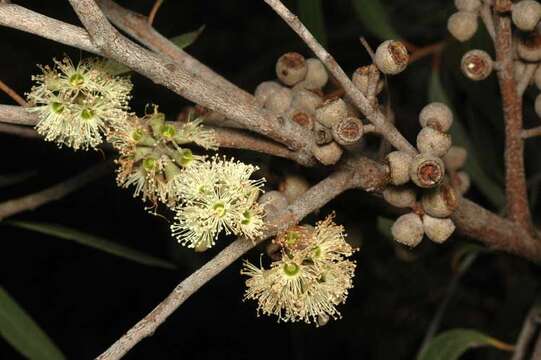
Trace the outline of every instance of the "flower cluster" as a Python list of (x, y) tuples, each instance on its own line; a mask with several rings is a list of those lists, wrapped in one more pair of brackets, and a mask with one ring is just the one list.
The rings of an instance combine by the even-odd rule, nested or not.
[(251, 175), (256, 171), (257, 167), (232, 160), (228, 161), (222, 158), (215, 157), (208, 161), (202, 162), (186, 169), (175, 184), (175, 191), (179, 196), (181, 202), (176, 208), (175, 222), (171, 227), (173, 234), (179, 242), (189, 247), (202, 250), (213, 246), (219, 233), (234, 234), (253, 239), (262, 234), (263, 224), (263, 210), (257, 199), (261, 191), (263, 180), (250, 180)]
[(279, 321), (303, 321), (307, 323), (313, 322), (317, 325), (324, 323), (331, 317), (335, 319), (341, 316), (335, 306), (346, 301), (348, 290), (353, 286), (352, 281), (356, 265), (353, 261), (347, 259), (354, 251), (346, 241), (343, 227), (334, 223), (331, 215), (324, 220), (316, 224), (315, 228), (308, 226), (298, 226), (291, 228), (277, 238), (275, 242), (281, 245), (282, 251), (282, 256), (280, 260), (274, 261), (269, 269), (258, 267), (246, 261), (241, 273), (248, 276), (245, 298), (257, 300), (258, 304), (258, 312), (269, 315), (277, 315)]
[(128, 116), (128, 104), (132, 87), (130, 80), (120, 77), (115, 77), (108, 72), (104, 60), (90, 59), (83, 60), (75, 66), (69, 58), (65, 58), (61, 61), (54, 60), (55, 64), (52, 68), (48, 66), (41, 67), (42, 73), (32, 78), (36, 83), (27, 95), (28, 101), (32, 106), (29, 110), (38, 114), (39, 122), (35, 129), (49, 141), (54, 141), (60, 146), (65, 145), (76, 150), (94, 148), (102, 143), (102, 134), (112, 126), (116, 126), (123, 123)]

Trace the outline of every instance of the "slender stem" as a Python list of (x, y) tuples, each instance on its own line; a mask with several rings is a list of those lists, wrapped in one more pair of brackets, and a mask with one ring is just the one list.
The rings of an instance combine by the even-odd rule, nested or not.
[(26, 106), (28, 105), (26, 101), (15, 91), (4, 82), (0, 80), (0, 90), (4, 92), (16, 102), (20, 105), (22, 106)]
[(483, 22), (488, 33), (494, 42), (496, 41), (496, 33), (493, 16), (492, 14), (491, 5), (489, 2), (485, 2), (482, 6), (481, 10), (480, 11), (480, 16)]
[(149, 13), (147, 21), (149, 25), (152, 25), (154, 21), (156, 15), (159, 9), (163, 3), (163, 0), (156, 0), (153, 5), (150, 12)]
[(409, 58), (409, 62), (410, 64), (423, 58), (427, 56), (428, 56), (441, 53), (446, 45), (446, 41), (441, 41), (436, 43), (432, 44), (419, 48), (412, 52)]
[(329, 71), (340, 84), (343, 88), (345, 92), (353, 102), (371, 123), (375, 125), (380, 133), (396, 148), (407, 152), (411, 154), (417, 154), (416, 150), (390, 122), (385, 121), (385, 117), (379, 110), (377, 106), (373, 106), (370, 102), (354, 85), (336, 61), (318, 42), (298, 18), (293, 14), (278, 0), (264, 0), (299, 36), (310, 48), (314, 53), (325, 65)]
[[(500, 69), (497, 73), (500, 86), (505, 124), (505, 143), (506, 193), (507, 210), (509, 218), (522, 226), (533, 235), (533, 229), (527, 197), (524, 161), (524, 143), (522, 137), (523, 122), (522, 115), (522, 98), (517, 92), (517, 87), (513, 72), (513, 56), (511, 20), (507, 13), (498, 13), (496, 20), (496, 39), (495, 43), (496, 53), (496, 58), (500, 65)], [(496, 5), (503, 9), (508, 9), (505, 0)]]
[(539, 126), (532, 128), (523, 130), (521, 134), (521, 137), (524, 139), (540, 136), (541, 136), (541, 126)]

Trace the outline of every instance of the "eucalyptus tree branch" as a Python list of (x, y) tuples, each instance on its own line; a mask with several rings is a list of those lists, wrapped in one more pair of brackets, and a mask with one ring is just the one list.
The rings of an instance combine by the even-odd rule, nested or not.
[(379, 132), (383, 136), (396, 148), (414, 155), (418, 152), (403, 136), (392, 123), (388, 122), (382, 112), (367, 99), (354, 85), (350, 79), (344, 72), (336, 61), (319, 43), (297, 17), (293, 14), (278, 0), (264, 0), (299, 36), (314, 53), (325, 65), (329, 71), (341, 85), (348, 96), (370, 122), (375, 125)]
[(15, 125), (2, 123), (0, 121), (0, 133), (13, 135), (26, 138), (42, 138), (35, 130), (24, 126)]
[(92, 167), (69, 179), (44, 190), (15, 199), (8, 200), (0, 204), (0, 220), (27, 210), (32, 210), (40, 206), (53, 201), (58, 200), (110, 172), (112, 168), (112, 161), (106, 161)]
[(311, 188), (294, 203), (277, 214), (271, 214), (274, 219), (269, 225), (263, 236), (256, 243), (241, 237), (229, 245), (216, 256), (177, 285), (171, 293), (147, 315), (129, 330), (101, 355), (96, 358), (99, 360), (108, 360), (119, 359), (143, 339), (153, 334), (156, 330), (172, 313), (205, 284), (234, 262), (258, 243), (295, 224), (307, 215), (315, 210), (320, 208), (342, 192), (357, 185), (357, 179), (352, 170), (343, 169), (336, 172)]
[(522, 114), (522, 97), (518, 93), (513, 68), (513, 53), (511, 20), (508, 12), (511, 7), (511, 0), (499, 0), (495, 3), (496, 17), (496, 39), (495, 43), (496, 59), (501, 66), (497, 72), (502, 100), (502, 107), (505, 123), (505, 149), (504, 153), (506, 174), (505, 180), (506, 186), (506, 204), (509, 217), (528, 231), (534, 234), (527, 196), (524, 160), (524, 142), (522, 138), (523, 123)]
[(24, 108), (20, 106), (8, 105), (0, 105), (0, 122), (20, 125), (24, 125), (33, 126), (37, 124), (38, 120), (36, 114), (29, 112)]

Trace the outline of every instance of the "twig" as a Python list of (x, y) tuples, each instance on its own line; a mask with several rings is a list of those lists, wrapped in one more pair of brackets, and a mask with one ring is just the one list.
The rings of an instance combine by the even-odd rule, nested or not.
[(293, 204), (276, 216), (262, 238), (255, 242), (242, 238), (238, 239), (224, 249), (215, 257), (198, 270), (182, 281), (160, 304), (119, 339), (113, 345), (97, 358), (97, 360), (108, 360), (119, 359), (144, 338), (152, 335), (159, 326), (188, 298), (200, 288), (258, 243), (284, 229), (295, 224), (311, 212), (321, 207), (340, 193), (354, 186), (354, 178), (351, 171), (343, 170), (335, 173), (314, 186)]
[[(515, 346), (515, 350), (513, 356), (511, 360), (527, 360), (526, 356), (531, 348), (530, 346), (534, 338), (537, 334), (537, 330), (540, 325), (540, 308), (538, 303), (535, 303), (531, 308), (528, 313), (523, 323), (522, 328)], [(532, 355), (531, 359), (539, 359), (533, 356)]]
[(493, 16), (492, 14), (491, 5), (489, 2), (484, 2), (480, 11), (480, 16), (490, 37), (492, 38), (493, 42), (496, 42), (496, 34)]
[(30, 129), (30, 128), (17, 125), (15, 125), (0, 123), (0, 133), (14, 135), (26, 138), (42, 138), (34, 129)]
[(375, 54), (372, 48), (364, 37), (360, 37), (359, 39), (362, 45), (365, 49), (369, 55), (373, 62)]
[(446, 45), (446, 41), (441, 41), (436, 43), (429, 45), (423, 47), (417, 48), (410, 54), (409, 61), (410, 64), (423, 58), (430, 55), (440, 54), (443, 50)]
[(112, 161), (107, 161), (92, 167), (69, 179), (44, 190), (18, 198), (6, 201), (0, 204), (0, 220), (27, 210), (32, 210), (40, 206), (53, 201), (58, 200), (106, 174), (110, 172), (112, 168)]
[(38, 120), (36, 114), (29, 112), (24, 108), (20, 106), (8, 105), (0, 105), (0, 122), (21, 125), (26, 125), (33, 126), (37, 124)]
[(149, 25), (152, 25), (154, 21), (156, 15), (159, 9), (163, 3), (163, 0), (156, 0), (153, 5), (150, 12), (149, 13), (147, 21)]
[[(497, 28), (495, 45), (496, 53), (496, 58), (501, 67), (497, 74), (499, 80), (503, 111), (505, 122), (505, 162), (506, 176), (505, 180), (506, 186), (506, 206), (509, 217), (529, 232), (534, 234), (527, 197), (524, 161), (524, 143), (521, 136), (523, 127), (522, 110), (522, 97), (518, 95), (516, 82), (513, 75), (513, 53), (511, 20), (508, 13), (498, 13), (496, 19), (496, 28)], [(511, 0), (498, 1), (496, 9), (507, 11), (511, 6)]]
[(16, 102), (20, 105), (23, 106), (28, 106), (27, 102), (10, 87), (7, 84), (0, 80), (0, 90), (3, 91), (9, 96)]
[(525, 139), (533, 137), (541, 136), (541, 126), (539, 126), (532, 128), (528, 129), (524, 129), (521, 134), (521, 136), (524, 140)]
[(535, 72), (539, 65), (535, 63), (527, 63), (523, 72), (520, 79), (516, 79), (517, 83), (517, 93), (519, 97), (523, 96), (525, 91), (529, 85), (532, 78)]
[(325, 65), (329, 71), (340, 84), (349, 97), (370, 122), (374, 124), (380, 133), (396, 148), (407, 152), (413, 154), (417, 153), (416, 149), (412, 146), (392, 124), (386, 121), (384, 116), (378, 108), (373, 106), (370, 102), (354, 85), (335, 60), (317, 41), (304, 25), (300, 21), (297, 17), (290, 12), (279, 0), (264, 0), (299, 36), (310, 48), (314, 53)]

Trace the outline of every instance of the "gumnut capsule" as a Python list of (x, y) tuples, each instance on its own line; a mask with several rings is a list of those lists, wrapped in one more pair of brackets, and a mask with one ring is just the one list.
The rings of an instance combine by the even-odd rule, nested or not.
[(450, 135), (434, 129), (430, 127), (422, 128), (417, 137), (416, 143), (418, 150), (422, 153), (428, 153), (438, 157), (441, 157), (447, 153), (452, 143)]
[(257, 103), (262, 106), (266, 103), (269, 97), (277, 91), (283, 87), (280, 84), (274, 81), (264, 81), (257, 86), (254, 93), (255, 98)]
[(479, 10), (482, 4), (481, 5), (481, 0), (455, 0), (454, 3), (455, 3), (455, 7), (460, 11), (475, 12)]
[(512, 5), (512, 20), (516, 27), (523, 31), (532, 31), (536, 26), (539, 22), (541, 17), (541, 4), (534, 0), (524, 0), (517, 2)]
[(409, 213), (399, 217), (394, 223), (391, 228), (391, 232), (394, 240), (400, 243), (410, 247), (414, 247), (418, 245), (422, 240), (424, 233), (423, 224), (420, 216), (414, 213)]
[(324, 165), (334, 165), (339, 160), (342, 155), (343, 151), (341, 147), (335, 142), (330, 143), (322, 146), (316, 146), (312, 151), (317, 160)]
[(317, 89), (321, 89), (327, 84), (328, 78), (328, 74), (326, 69), (322, 62), (318, 59), (314, 58), (310, 58), (306, 60), (307, 68), (307, 72), (304, 80), (299, 84), (304, 88), (312, 90)]
[(459, 200), (456, 192), (452, 186), (443, 183), (442, 185), (423, 194), (421, 198), (421, 202), (424, 212), (433, 217), (444, 218), (449, 217), (455, 211), (458, 206)]
[[(374, 71), (375, 65), (372, 64), (367, 66), (362, 66), (356, 69), (352, 76), (352, 82), (363, 94), (367, 95), (368, 91), (369, 75), (371, 71)], [(376, 88), (376, 95), (380, 93), (383, 90), (384, 84), (383, 80), (379, 79)], [(378, 71), (377, 68), (375, 70)]]
[(271, 94), (270, 94), (267, 100), (264, 105), (264, 107), (273, 112), (277, 114), (283, 114), (290, 106), (292, 99), (292, 94), (291, 90), (285, 87), (282, 87)]
[(454, 223), (451, 219), (447, 218), (436, 218), (426, 214), (423, 214), (423, 222), (424, 232), (430, 240), (440, 244), (446, 241), (452, 234), (456, 228)]
[(438, 130), (442, 132), (447, 132), (450, 128), (453, 122), (453, 116), (452, 112), (449, 107), (445, 104), (440, 102), (432, 102), (425, 106), (421, 111), (419, 115), (419, 122), (422, 127), (430, 127), (434, 129)]
[(464, 54), (461, 61), (461, 69), (464, 75), (470, 79), (476, 81), (483, 80), (487, 78), (491, 73), (493, 69), (493, 62), (489, 54), (482, 50), (474, 49), (476, 50), (471, 50)]
[(466, 41), (472, 38), (476, 32), (478, 27), (478, 23), (477, 14), (473, 12), (463, 11), (458, 11), (449, 17), (447, 25), (448, 30), (454, 38), (462, 42)]
[(416, 201), (416, 195), (415, 191), (411, 187), (403, 186), (395, 186), (389, 185), (384, 189), (383, 194), (384, 199), (391, 205), (399, 208), (403, 208), (410, 207), (414, 205)]
[(340, 98), (332, 98), (327, 100), (321, 105), (316, 109), (315, 115), (318, 122), (327, 127), (330, 128), (336, 123), (348, 116), (347, 106), (344, 101)]
[(347, 117), (334, 124), (332, 128), (332, 133), (334, 140), (338, 143), (342, 145), (351, 145), (357, 142), (362, 138), (363, 134), (363, 124), (358, 118), (354, 117)]
[(388, 165), (389, 169), (389, 175), (391, 183), (395, 185), (401, 185), (407, 183), (410, 179), (410, 166), (412, 162), (413, 157), (409, 153), (402, 151), (393, 151), (386, 156), (386, 161)]
[(374, 63), (383, 74), (394, 75), (400, 73), (407, 67), (409, 60), (409, 54), (404, 44), (399, 41), (391, 40), (387, 40), (380, 44), (376, 50), (374, 58)]
[(443, 161), (439, 157), (426, 153), (422, 153), (415, 156), (411, 162), (409, 169), (409, 175), (414, 183), (421, 188), (432, 188), (438, 185), (444, 177), (445, 173), (445, 169)]
[(300, 54), (294, 52), (290, 52), (283, 55), (277, 60), (275, 70), (276, 70), (276, 74), (279, 80), (286, 85), (292, 86), (301, 81), (305, 78), (308, 69), (307, 64), (304, 57)]

